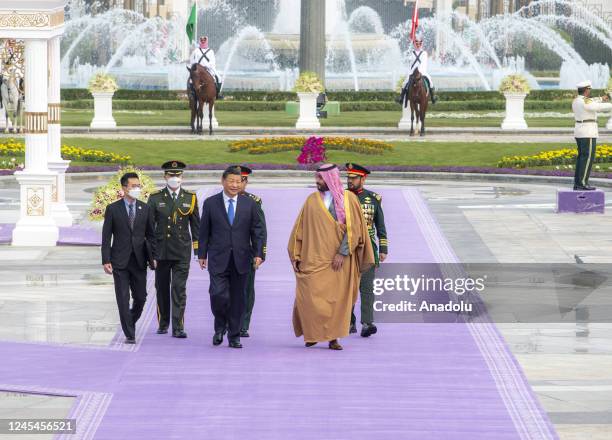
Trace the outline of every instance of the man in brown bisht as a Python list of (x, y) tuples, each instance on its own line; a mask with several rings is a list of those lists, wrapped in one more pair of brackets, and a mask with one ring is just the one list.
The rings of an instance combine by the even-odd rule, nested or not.
[(342, 346), (337, 342), (339, 338), (347, 336), (350, 322), (350, 312), (357, 299), (361, 273), (367, 270), (374, 262), (373, 250), (359, 201), (353, 193), (343, 190), (338, 167), (332, 163), (318, 168), (316, 175), (317, 191), (308, 197), (294, 225), (288, 244), (288, 251), (296, 277), (296, 296), (293, 313), (293, 324), (296, 337), (303, 335), (306, 347), (314, 346), (317, 342), (329, 341), (329, 349), (342, 350)]

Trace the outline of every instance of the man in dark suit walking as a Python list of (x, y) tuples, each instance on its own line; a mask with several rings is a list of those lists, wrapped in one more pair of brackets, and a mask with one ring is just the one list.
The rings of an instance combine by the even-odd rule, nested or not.
[[(123, 174), (121, 181), (124, 197), (106, 207), (102, 235), (102, 262), (105, 272), (113, 275), (117, 302), (121, 325), (126, 338), (126, 343), (135, 344), (135, 325), (142, 313), (147, 294), (146, 290), (147, 262), (153, 268), (155, 264), (154, 259), (155, 251), (154, 230), (152, 218), (148, 205), (138, 199), (141, 193), (141, 187), (139, 177), (135, 172)], [(132, 293), (133, 303), (130, 310), (130, 289)]]
[(240, 330), (245, 307), (245, 290), (249, 271), (253, 266), (256, 270), (263, 262), (264, 230), (257, 204), (253, 199), (240, 193), (242, 187), (240, 166), (232, 166), (225, 170), (221, 180), (223, 191), (206, 199), (203, 205), (200, 229), (198, 254), (201, 269), (208, 268), (210, 276), (210, 286), (209, 290), (214, 321), (213, 345), (221, 345), (223, 336), (227, 325), (228, 331), (229, 346), (233, 348), (242, 348), (240, 341)]

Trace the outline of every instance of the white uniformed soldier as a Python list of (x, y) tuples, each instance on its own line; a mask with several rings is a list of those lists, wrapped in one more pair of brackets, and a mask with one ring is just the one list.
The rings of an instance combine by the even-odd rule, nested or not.
[(410, 90), (412, 79), (412, 75), (417, 68), (421, 74), (426, 80), (427, 86), (429, 89), (430, 97), (433, 104), (436, 102), (435, 91), (431, 77), (428, 72), (428, 55), (427, 51), (423, 49), (423, 43), (424, 35), (420, 30), (415, 33), (414, 48), (410, 54), (408, 63), (409, 67), (409, 74), (404, 84), (404, 90)]
[(608, 100), (607, 96), (600, 98), (591, 98), (590, 95), (592, 86), (590, 81), (582, 81), (577, 84), (578, 96), (572, 101), (572, 109), (574, 114), (575, 122), (574, 136), (575, 136), (578, 149), (578, 153), (576, 163), (574, 183), (574, 190), (594, 190), (595, 188), (588, 185), (588, 181), (595, 155), (598, 130), (597, 111), (608, 111), (612, 110), (612, 104), (603, 102)]
[(208, 36), (201, 36), (199, 40), (199, 46), (195, 48), (190, 57), (190, 67), (194, 64), (199, 64), (208, 70), (215, 79), (218, 100), (220, 97), (221, 83), (216, 71), (216, 62), (214, 50), (208, 47)]

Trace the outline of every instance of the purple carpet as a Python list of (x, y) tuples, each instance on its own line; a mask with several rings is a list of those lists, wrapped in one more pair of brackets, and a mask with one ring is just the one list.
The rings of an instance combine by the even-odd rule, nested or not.
[[(101, 245), (101, 235), (99, 231), (91, 227), (77, 225), (69, 227), (59, 227), (59, 236), (58, 245), (74, 245), (97, 246)], [(0, 244), (7, 244), (12, 242), (12, 232), (15, 226), (14, 224), (0, 224)]]
[[(270, 189), (255, 191), (263, 197), (269, 232), (268, 259), (257, 275), (257, 293), (250, 338), (243, 340), (244, 350), (212, 346), (212, 320), (208, 296), (208, 274), (192, 264), (185, 326), (190, 338), (183, 341), (155, 333), (157, 323), (144, 319), (144, 336), (134, 351), (48, 346), (37, 344), (0, 343), (2, 388), (80, 396), (71, 414), (78, 418), (78, 435), (65, 438), (128, 439), (328, 439), (339, 440), (378, 439), (451, 440), (558, 439), (515, 360), (492, 324), (380, 324), (378, 334), (367, 339), (354, 335), (343, 340), (344, 352), (330, 351), (323, 345), (308, 349), (292, 334), (291, 315), (294, 293), (294, 280), (285, 247), (292, 224), (309, 190)], [(428, 262), (457, 261), (454, 255), (416, 190), (383, 190), (385, 214), (390, 240), (390, 262)], [(150, 291), (149, 301), (154, 300), (154, 291)]]

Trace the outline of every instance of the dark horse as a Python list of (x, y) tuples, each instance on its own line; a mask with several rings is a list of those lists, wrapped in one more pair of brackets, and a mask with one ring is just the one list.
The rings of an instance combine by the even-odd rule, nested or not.
[[(196, 63), (190, 67), (190, 78), (193, 89), (187, 91), (190, 99), (191, 117), (191, 123), (192, 133), (202, 134), (202, 125), (204, 104), (208, 104), (209, 134), (213, 134), (212, 121), (212, 116), (216, 95), (216, 84), (214, 79), (207, 69)], [(197, 124), (193, 125), (197, 117)]]
[(428, 106), (428, 100), (427, 87), (425, 83), (425, 79), (421, 74), (417, 67), (412, 74), (409, 83), (410, 88), (407, 93), (409, 98), (411, 109), (411, 127), (410, 134), (412, 137), (415, 133), (413, 124), (416, 115), (418, 125), (420, 121), (420, 136), (425, 136), (425, 117)]

